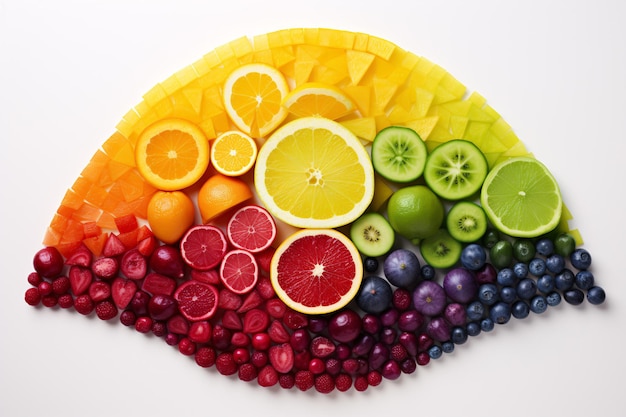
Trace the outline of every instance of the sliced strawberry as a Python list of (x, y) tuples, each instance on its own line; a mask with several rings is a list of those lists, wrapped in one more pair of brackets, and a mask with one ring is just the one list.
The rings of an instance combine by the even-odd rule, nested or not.
[(219, 302), (218, 307), (222, 309), (229, 310), (237, 310), (241, 306), (243, 302), (241, 296), (238, 295), (227, 289), (221, 289), (219, 295)]
[(282, 319), (284, 315), (287, 310), (287, 306), (281, 299), (277, 298), (273, 298), (266, 301), (265, 308), (269, 315), (273, 318), (278, 319)]
[(145, 258), (138, 249), (132, 249), (126, 252), (125, 252), (122, 258), (120, 267), (122, 272), (127, 278), (137, 280), (143, 279), (146, 275), (148, 266), (147, 262)]
[(198, 281), (210, 284), (217, 285), (220, 283), (219, 274), (218, 270), (214, 269), (203, 271), (195, 269), (191, 269), (191, 278)]
[(140, 240), (138, 236), (137, 250), (144, 256), (149, 257), (153, 253), (156, 248), (158, 244), (157, 239), (152, 235), (151, 235), (141, 239)]
[(93, 255), (91, 251), (85, 244), (81, 243), (77, 250), (76, 250), (70, 255), (66, 261), (65, 260), (66, 265), (75, 266), (73, 265), (84, 267), (90, 267), (93, 259)]
[(262, 298), (266, 300), (273, 298), (276, 294), (269, 278), (265, 277), (259, 277), (256, 285), (256, 289), (259, 293)]
[(270, 271), (270, 267), (272, 258), (276, 250), (276, 249), (270, 246), (266, 249), (260, 252), (255, 254), (256, 261), (261, 271), (266, 273)]
[(244, 316), (243, 321), (243, 332), (252, 334), (265, 331), (269, 324), (269, 317), (267, 313), (260, 309), (254, 308), (247, 311)]
[(143, 225), (138, 228), (137, 237), (138, 242), (139, 242), (149, 237), (154, 237), (153, 233), (148, 226), (144, 225)]
[(95, 302), (97, 302), (105, 300), (111, 296), (111, 286), (107, 283), (103, 281), (93, 281), (89, 287), (88, 293), (91, 298)]
[(81, 295), (87, 292), (91, 283), (93, 280), (93, 275), (90, 269), (78, 266), (71, 266), (68, 274), (72, 291), (75, 296)]
[(138, 234), (138, 229), (135, 229), (130, 231), (117, 234), (117, 238), (121, 241), (125, 248), (135, 248), (138, 242), (137, 236)]
[(250, 340), (249, 336), (245, 333), (241, 331), (237, 331), (232, 334), (231, 340), (230, 342), (233, 347), (239, 347), (237, 348), (246, 347), (250, 344)]
[(308, 320), (307, 316), (303, 314), (290, 309), (287, 309), (283, 317), (283, 321), (286, 326), (291, 329), (295, 330), (306, 327), (308, 324)]
[(131, 214), (123, 216), (114, 219), (116, 227), (120, 233), (126, 233), (135, 230), (137, 230), (139, 226), (137, 220), (135, 216)]
[(207, 343), (210, 341), (212, 333), (212, 328), (209, 322), (205, 320), (201, 321), (193, 322), (189, 328), (188, 334), (189, 338), (192, 342), (199, 343)]
[(169, 332), (180, 335), (187, 335), (189, 331), (190, 324), (188, 320), (180, 314), (176, 314), (167, 320), (166, 326)]
[(240, 330), (243, 328), (242, 324), (241, 319), (237, 313), (233, 310), (226, 310), (223, 315), (222, 320), (222, 325), (226, 328), (232, 330)]
[(253, 289), (252, 291), (248, 293), (246, 297), (243, 301), (243, 303), (237, 310), (238, 313), (244, 313), (250, 310), (259, 306), (263, 303), (263, 299), (257, 290)]
[(260, 369), (257, 377), (257, 381), (260, 386), (265, 387), (269, 387), (273, 386), (277, 384), (279, 379), (277, 371), (272, 365), (267, 365)]
[(270, 325), (268, 329), (268, 333), (272, 341), (276, 343), (287, 343), (290, 339), (290, 335), (287, 330), (282, 323), (278, 320), (273, 320)]
[(147, 274), (143, 282), (141, 289), (146, 292), (152, 295), (158, 294), (171, 296), (174, 292), (177, 286), (176, 281), (172, 278), (156, 273), (152, 272)]
[(103, 279), (110, 279), (116, 276), (119, 270), (119, 263), (117, 259), (113, 257), (102, 257), (104, 258), (99, 258), (93, 262), (91, 267), (92, 271), (96, 277)]
[(277, 372), (281, 373), (285, 373), (290, 372), (294, 365), (294, 353), (293, 349), (289, 343), (283, 343), (270, 347), (269, 352), (269, 360), (271, 364)]
[(113, 233), (110, 233), (105, 243), (103, 250), (103, 256), (110, 257), (115, 256), (124, 253), (127, 249), (117, 236)]
[(127, 307), (130, 303), (134, 295), (137, 290), (137, 284), (133, 281), (119, 277), (113, 280), (111, 287), (111, 295), (114, 302), (119, 309), (123, 309)]

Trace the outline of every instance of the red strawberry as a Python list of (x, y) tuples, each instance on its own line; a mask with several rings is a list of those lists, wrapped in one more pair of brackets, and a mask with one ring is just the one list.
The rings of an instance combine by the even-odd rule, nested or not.
[(127, 249), (122, 242), (114, 233), (110, 233), (105, 243), (103, 250), (103, 256), (108, 257), (119, 255), (125, 252)]
[(246, 297), (243, 301), (243, 303), (237, 310), (238, 313), (244, 313), (259, 306), (264, 302), (262, 298), (257, 290), (253, 289)]
[(198, 365), (205, 368), (212, 366), (215, 364), (216, 357), (216, 353), (214, 349), (210, 347), (200, 347), (195, 354), (195, 360)]
[(91, 268), (94, 274), (98, 277), (104, 279), (110, 279), (116, 276), (119, 270), (119, 263), (117, 259), (113, 257), (104, 257), (100, 258), (93, 262)]
[(308, 390), (314, 386), (314, 375), (308, 370), (301, 370), (296, 372), (295, 377), (295, 385), (299, 390), (304, 391)]
[(68, 277), (64, 276), (59, 276), (61, 277), (55, 278), (52, 282), (52, 290), (54, 294), (61, 295), (68, 293), (71, 287), (70, 281)]
[(93, 281), (90, 286), (88, 293), (94, 302), (102, 301), (108, 299), (111, 295), (111, 288), (109, 284), (103, 281)]
[(90, 267), (93, 259), (93, 255), (91, 251), (82, 243), (68, 258), (65, 263), (68, 265), (73, 266), (73, 265), (85, 267)]
[(132, 249), (124, 253), (120, 265), (122, 273), (128, 278), (138, 280), (144, 278), (147, 272), (147, 261), (138, 249)]
[(73, 294), (77, 296), (85, 293), (88, 289), (93, 279), (93, 275), (90, 269), (78, 266), (72, 266), (69, 270), (69, 278), (71, 287)]
[(154, 251), (157, 247), (158, 243), (156, 239), (152, 234), (142, 239), (138, 239), (137, 250), (144, 256), (149, 257)]
[(334, 378), (330, 375), (326, 373), (322, 373), (315, 378), (315, 388), (318, 392), (326, 394), (332, 392), (335, 388), (335, 383)]
[(201, 271), (196, 269), (191, 269), (191, 278), (197, 281), (209, 284), (216, 285), (220, 284), (219, 272), (215, 269), (205, 271)]
[(259, 277), (256, 285), (256, 289), (259, 293), (262, 298), (266, 300), (273, 298), (276, 294), (269, 278), (265, 277)]
[(209, 321), (204, 321), (193, 322), (189, 329), (188, 335), (190, 340), (196, 343), (205, 343), (209, 342), (212, 334), (212, 329)]
[(237, 366), (235, 362), (231, 353), (229, 352), (222, 352), (217, 356), (215, 365), (219, 373), (223, 375), (231, 375), (237, 372)]
[(27, 289), (25, 293), (25, 299), (26, 303), (32, 306), (34, 306), (38, 305), (41, 301), (41, 295), (38, 289), (39, 288), (32, 287), (28, 289)]
[(74, 304), (75, 310), (79, 313), (84, 315), (88, 315), (92, 312), (94, 308), (94, 304), (90, 297), (86, 294), (83, 294), (76, 297)]
[(238, 375), (239, 379), (246, 382), (253, 381), (256, 377), (257, 379), (257, 370), (255, 366), (250, 363), (244, 363), (239, 366)]
[(222, 309), (231, 310), (237, 310), (242, 304), (242, 300), (240, 296), (227, 289), (223, 289), (219, 291), (218, 303), (218, 307)]
[(284, 315), (287, 310), (287, 306), (283, 301), (278, 298), (273, 298), (266, 301), (265, 308), (269, 315), (273, 318), (282, 319)]
[(111, 320), (117, 316), (118, 311), (116, 307), (111, 301), (106, 300), (98, 303), (95, 308), (96, 314), (101, 320)]
[(144, 280), (142, 286), (142, 290), (151, 294), (154, 295), (158, 294), (171, 296), (174, 292), (177, 285), (175, 280), (164, 275), (152, 272), (147, 275)]
[(111, 295), (114, 302), (118, 308), (123, 309), (127, 307), (130, 303), (134, 295), (137, 290), (137, 286), (135, 282), (124, 278), (118, 277), (113, 282), (111, 286)]
[(181, 315), (177, 314), (168, 319), (166, 324), (169, 332), (180, 335), (187, 335), (189, 331), (189, 323), (186, 318)]
[(259, 309), (254, 308), (246, 312), (243, 319), (243, 331), (250, 334), (262, 332), (268, 327), (269, 323), (269, 318), (268, 314), (264, 311)]
[(276, 371), (280, 373), (285, 373), (290, 372), (294, 365), (294, 353), (293, 349), (289, 343), (283, 343), (270, 347), (269, 352), (269, 360), (271, 364)]
[(226, 310), (223, 315), (222, 320), (222, 325), (226, 328), (232, 330), (240, 330), (243, 328), (241, 320), (238, 314), (233, 310)]
[(276, 370), (271, 365), (267, 365), (261, 369), (258, 374), (257, 379), (258, 384), (263, 387), (270, 387), (276, 385), (278, 382), (278, 374)]
[(283, 324), (278, 320), (273, 320), (268, 329), (268, 333), (272, 341), (276, 343), (284, 343), (290, 341), (290, 336)]

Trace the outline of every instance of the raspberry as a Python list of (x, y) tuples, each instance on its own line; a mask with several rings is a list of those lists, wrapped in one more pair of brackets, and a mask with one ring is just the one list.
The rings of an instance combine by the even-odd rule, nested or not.
[(74, 306), (77, 312), (84, 315), (89, 315), (94, 309), (94, 303), (88, 295), (84, 294), (76, 297), (74, 302)]
[(354, 382), (354, 386), (357, 391), (361, 392), (366, 391), (369, 385), (368, 383), (368, 379), (364, 376), (357, 376)]
[(42, 297), (41, 301), (43, 306), (48, 307), (53, 307), (57, 305), (58, 301), (58, 299), (56, 295), (50, 294)]
[(306, 370), (301, 370), (296, 372), (295, 377), (295, 385), (298, 389), (302, 391), (306, 391), (313, 387), (314, 383), (314, 376), (310, 371)]
[(120, 315), (120, 321), (123, 325), (128, 326), (134, 326), (136, 321), (136, 316), (134, 312), (130, 310), (124, 310)]
[(32, 306), (34, 306), (38, 305), (41, 301), (41, 295), (38, 288), (36, 287), (32, 287), (34, 288), (29, 288), (25, 293), (25, 299), (26, 303)]
[(325, 367), (327, 372), (332, 375), (337, 375), (341, 371), (342, 365), (341, 361), (335, 358), (327, 358), (325, 362)]
[(227, 352), (222, 352), (217, 356), (215, 365), (219, 373), (223, 375), (234, 375), (237, 371), (237, 366), (235, 362), (231, 353)]
[(162, 337), (166, 335), (167, 334), (167, 330), (166, 326), (163, 322), (159, 321), (154, 321), (151, 329), (153, 334), (158, 337)]
[(333, 377), (326, 373), (318, 375), (315, 379), (315, 389), (319, 392), (325, 394), (332, 392), (335, 388), (335, 381)]
[(70, 289), (70, 282), (69, 278), (65, 276), (62, 276), (57, 278), (52, 281), (52, 292), (58, 295), (61, 295), (69, 293)]
[(240, 380), (245, 381), (247, 382), (252, 381), (257, 378), (257, 370), (255, 366), (250, 363), (244, 363), (240, 365), (238, 372), (238, 376)]
[(266, 352), (262, 351), (253, 351), (250, 358), (250, 362), (255, 366), (260, 369), (261, 368), (267, 364), (269, 360), (268, 354)]
[(408, 356), (407, 350), (400, 344), (395, 344), (391, 347), (390, 351), (390, 355), (391, 359), (396, 360), (394, 361), (400, 362), (407, 358)]
[(33, 287), (37, 287), (42, 281), (42, 279), (40, 275), (36, 272), (31, 272), (28, 276), (27, 280)]
[(286, 374), (281, 374), (280, 373), (278, 382), (281, 387), (285, 389), (292, 389), (295, 384), (295, 378), (293, 374), (291, 373), (284, 373)]
[(262, 368), (259, 372), (257, 379), (258, 384), (263, 387), (270, 387), (276, 385), (278, 382), (278, 374), (275, 369), (272, 365), (267, 365)]
[(95, 309), (96, 311), (96, 315), (102, 320), (110, 320), (116, 317), (118, 312), (117, 307), (110, 301), (107, 300), (100, 302), (96, 305)]
[(58, 305), (62, 308), (69, 308), (73, 306), (74, 305), (74, 301), (72, 295), (67, 293), (65, 294), (59, 295), (58, 300)]
[(343, 392), (347, 391), (352, 385), (352, 377), (349, 375), (344, 373), (340, 373), (335, 377), (335, 381), (336, 387), (338, 391)]
[(370, 371), (367, 375), (367, 379), (366, 381), (369, 385), (374, 386), (378, 386), (382, 381), (382, 375), (380, 372), (376, 371)]
[(214, 349), (209, 347), (202, 347), (198, 349), (195, 355), (195, 360), (198, 365), (204, 368), (212, 367), (215, 363), (216, 357), (216, 353)]
[(392, 303), (395, 308), (401, 311), (407, 310), (411, 305), (412, 300), (412, 296), (410, 292), (405, 289), (399, 288), (394, 291), (392, 298)]

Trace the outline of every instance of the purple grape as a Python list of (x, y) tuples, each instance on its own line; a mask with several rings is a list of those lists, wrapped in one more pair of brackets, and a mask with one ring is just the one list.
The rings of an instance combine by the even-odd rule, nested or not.
[(411, 309), (401, 313), (398, 319), (398, 326), (399, 330), (404, 331), (414, 331), (420, 328), (424, 322), (424, 318), (421, 313), (415, 310)]
[(479, 284), (492, 283), (496, 283), (497, 274), (497, 270), (493, 265), (489, 263), (485, 263), (483, 267), (475, 272), (475, 281)]
[(389, 358), (389, 353), (390, 355), (389, 348), (384, 344), (379, 342), (374, 345), (371, 350), (368, 360), (370, 369), (375, 370), (380, 368)]
[(441, 342), (449, 340), (450, 336), (450, 328), (446, 320), (442, 317), (436, 317), (431, 320), (427, 326), (427, 332), (430, 337), (437, 341)]
[(422, 281), (415, 289), (413, 293), (413, 301), (415, 308), (418, 312), (427, 316), (436, 316), (442, 312), (446, 302), (446, 297), (444, 289), (437, 283), (433, 281)]
[(473, 275), (468, 269), (458, 267), (451, 270), (444, 276), (443, 287), (448, 297), (452, 300), (459, 303), (466, 303), (475, 298), (477, 290), (477, 286)]
[(451, 303), (446, 306), (444, 313), (444, 317), (451, 325), (456, 326), (460, 326), (465, 324), (467, 318), (466, 311), (465, 307), (458, 303)]
[(339, 342), (348, 343), (357, 338), (361, 331), (362, 327), (362, 323), (360, 315), (353, 310), (349, 309), (345, 309), (337, 313), (329, 320), (328, 329), (330, 336), (335, 340)]

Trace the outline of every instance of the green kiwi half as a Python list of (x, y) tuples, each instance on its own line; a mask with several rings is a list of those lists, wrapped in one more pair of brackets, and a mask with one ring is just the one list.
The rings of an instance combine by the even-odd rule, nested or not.
[(369, 212), (358, 218), (350, 227), (350, 238), (357, 248), (363, 255), (373, 257), (381, 256), (390, 251), (394, 244), (395, 240), (395, 232), (386, 218), (378, 212)]
[(472, 196), (480, 190), (489, 170), (487, 159), (479, 148), (471, 142), (463, 139), (454, 139), (437, 146), (430, 154), (426, 162), (424, 173), (424, 178), (428, 186), (440, 197), (450, 200), (459, 200)]
[(377, 173), (383, 177), (391, 181), (401, 183), (405, 183), (413, 181), (417, 179), (423, 174), (428, 154), (426, 145), (417, 132), (407, 127), (395, 126), (390, 126), (381, 130), (376, 136), (372, 144), (371, 152), (372, 164)]
[(419, 247), (421, 255), (426, 263), (436, 268), (449, 268), (455, 265), (459, 259), (462, 251), (462, 244), (451, 236), (446, 229), (439, 229), (436, 234), (421, 241)]
[(447, 229), (450, 235), (457, 240), (465, 243), (474, 242), (480, 239), (485, 233), (487, 229), (487, 217), (482, 207), (472, 202), (466, 201), (461, 201), (454, 204), (450, 209), (447, 215), (446, 222)]

